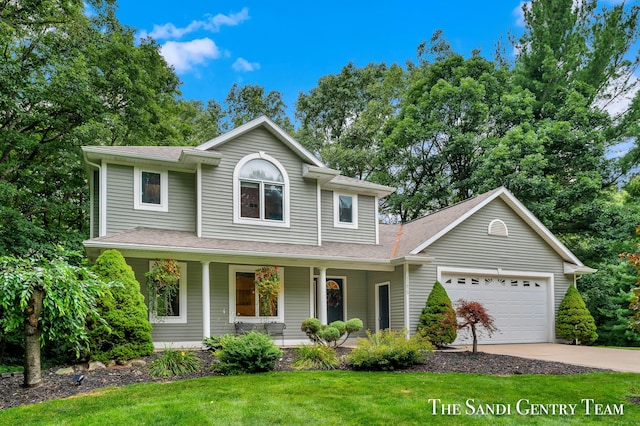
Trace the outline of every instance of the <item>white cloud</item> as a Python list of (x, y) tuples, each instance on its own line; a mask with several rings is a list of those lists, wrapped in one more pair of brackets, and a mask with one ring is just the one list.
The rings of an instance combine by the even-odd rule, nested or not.
[(233, 63), (232, 68), (237, 71), (242, 72), (249, 72), (254, 71), (260, 69), (260, 64), (256, 62), (249, 62), (243, 58), (240, 57)]
[(519, 27), (524, 28), (525, 24), (524, 17), (523, 7), (526, 3), (530, 3), (527, 1), (521, 1), (518, 6), (514, 9), (512, 13), (516, 18), (516, 26)]
[(219, 32), (222, 26), (236, 26), (249, 18), (248, 8), (244, 7), (240, 12), (227, 15), (219, 14), (209, 17), (205, 20), (195, 20), (185, 27), (177, 27), (172, 23), (168, 23), (161, 25), (154, 25), (153, 29), (150, 33), (144, 30), (140, 31), (140, 38), (151, 37), (157, 40), (166, 39), (178, 39), (187, 34), (201, 30), (212, 32)]
[(215, 59), (219, 58), (221, 54), (220, 50), (212, 40), (208, 38), (204, 38), (185, 42), (180, 42), (170, 41), (161, 46), (161, 53), (165, 59), (169, 64), (174, 66), (177, 73), (185, 72), (191, 69), (193, 65), (204, 63), (208, 59)]

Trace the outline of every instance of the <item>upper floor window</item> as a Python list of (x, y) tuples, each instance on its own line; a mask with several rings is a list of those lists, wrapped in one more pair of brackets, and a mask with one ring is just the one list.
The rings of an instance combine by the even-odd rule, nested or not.
[(234, 174), (234, 222), (242, 223), (262, 224), (280, 226), (288, 226), (289, 221), (288, 210), (288, 177), (283, 167), (274, 159), (264, 153), (258, 153), (246, 157), (237, 164)]
[(134, 169), (134, 208), (144, 210), (168, 211), (168, 175), (167, 171), (159, 171), (143, 169), (136, 167)]
[(339, 227), (352, 228), (357, 229), (358, 225), (357, 218), (358, 218), (357, 205), (357, 195), (353, 194), (343, 194), (334, 192), (334, 226)]

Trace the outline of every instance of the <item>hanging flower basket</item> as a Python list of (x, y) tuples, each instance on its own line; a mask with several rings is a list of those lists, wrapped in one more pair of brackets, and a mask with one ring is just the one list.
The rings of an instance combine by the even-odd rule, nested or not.
[(149, 305), (149, 310), (156, 316), (160, 317), (174, 315), (172, 302), (178, 294), (179, 290), (180, 270), (177, 261), (170, 259), (159, 260), (154, 262), (150, 272), (146, 273)]
[(259, 312), (260, 316), (277, 316), (277, 308), (278, 294), (280, 291), (281, 285), (281, 281), (277, 266), (264, 266), (255, 270), (255, 284), (259, 297)]

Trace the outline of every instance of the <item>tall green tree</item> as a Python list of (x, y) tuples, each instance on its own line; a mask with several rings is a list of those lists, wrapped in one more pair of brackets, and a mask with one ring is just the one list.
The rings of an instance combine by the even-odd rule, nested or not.
[(265, 87), (257, 85), (250, 85), (240, 86), (234, 82), (225, 100), (226, 105), (225, 114), (231, 128), (239, 126), (249, 121), (259, 117), (265, 115), (272, 120), (286, 131), (292, 133), (294, 129), (292, 124), (286, 113), (287, 107), (282, 98), (282, 93), (278, 91), (270, 91), (265, 93)]
[(492, 137), (501, 129), (494, 121), (500, 116), (502, 107), (501, 99), (507, 85), (507, 72), (499, 68), (492, 62), (476, 55), (467, 59), (446, 49), (443, 41), (437, 38), (431, 50), (437, 54), (438, 60), (434, 62), (422, 61), (420, 67), (412, 72), (411, 84), (401, 102), (399, 114), (389, 121), (389, 134), (384, 143), (382, 161), (385, 166), (374, 178), (380, 183), (398, 187), (398, 191), (387, 198), (388, 209), (403, 222), (415, 219), (426, 213), (468, 198), (475, 193), (474, 172), (483, 153), (483, 141)]
[[(503, 138), (495, 141), (479, 170), (478, 182), (484, 182), (483, 190), (500, 183), (506, 185), (554, 232), (563, 233), (585, 229), (590, 221), (579, 214), (579, 210), (599, 197), (602, 189), (615, 182), (615, 168), (605, 156), (606, 149), (631, 137), (637, 137), (640, 102), (636, 100), (618, 112), (610, 108), (633, 94), (639, 82), (632, 76), (640, 61), (629, 49), (638, 40), (638, 6), (617, 5), (611, 8), (599, 7), (596, 1), (548, 0), (535, 0), (523, 5), (525, 31), (515, 44), (517, 51), (512, 82), (515, 90), (522, 90), (529, 96), (527, 104), (531, 112)], [(618, 164), (618, 170), (625, 171), (634, 163), (628, 158)]]
[(339, 73), (325, 76), (318, 81), (318, 85), (307, 93), (300, 93), (296, 105), (296, 116), (300, 122), (297, 136), (305, 146), (318, 155), (328, 166), (339, 170), (346, 176), (362, 179), (369, 178), (380, 166), (379, 158), (386, 124), (396, 113), (398, 100), (405, 88), (406, 80), (404, 70), (396, 65), (370, 64), (360, 69), (350, 62)]
[(175, 135), (175, 129), (166, 125), (165, 114), (177, 93), (178, 79), (162, 58), (156, 44), (144, 39), (138, 46), (134, 42), (134, 30), (120, 25), (116, 18), (113, 0), (93, 0), (86, 2), (91, 9), (90, 15), (85, 12), (85, 1), (44, 0), (40, 1), (0, 1), (0, 174), (0, 251), (24, 255), (52, 247), (50, 242), (60, 242), (76, 247), (85, 236), (87, 218), (86, 205), (88, 199), (79, 146), (158, 143)]

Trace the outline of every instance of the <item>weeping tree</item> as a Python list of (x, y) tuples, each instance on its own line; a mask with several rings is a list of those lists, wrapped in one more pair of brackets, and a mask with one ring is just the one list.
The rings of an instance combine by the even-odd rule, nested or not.
[(24, 368), (24, 387), (36, 387), (42, 384), (41, 365), (41, 347), (48, 341), (54, 341), (74, 347), (77, 355), (81, 352), (82, 345), (86, 340), (85, 321), (89, 316), (95, 321), (101, 321), (96, 307), (97, 299), (109, 291), (108, 285), (98, 279), (95, 274), (85, 267), (72, 265), (65, 258), (42, 259), (5, 256), (0, 258), (0, 286), (3, 290), (0, 294), (0, 331), (6, 334), (18, 331), (23, 332), (25, 353)]

